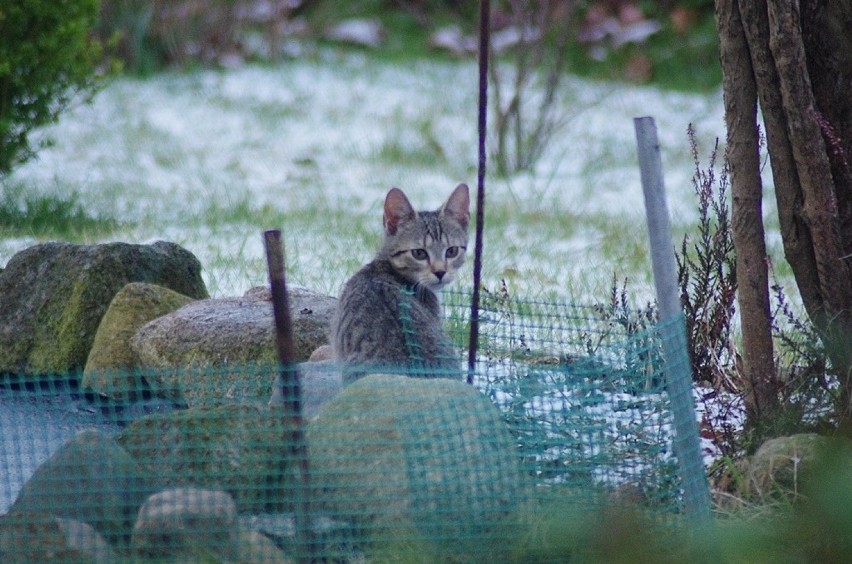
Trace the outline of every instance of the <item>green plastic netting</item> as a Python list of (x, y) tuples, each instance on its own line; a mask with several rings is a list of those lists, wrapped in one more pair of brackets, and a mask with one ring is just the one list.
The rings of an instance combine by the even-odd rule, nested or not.
[[(279, 406), (267, 405), (278, 368), (271, 366), (186, 367), (180, 370), (131, 372), (114, 379), (130, 387), (106, 401), (79, 389), (77, 373), (26, 385), (7, 375), (0, 390), (0, 558), (1, 562), (68, 561), (127, 562), (446, 561), (527, 561), (542, 541), (541, 522), (566, 512), (584, 514), (612, 504), (630, 504), (664, 521), (682, 514), (684, 482), (705, 476), (682, 476), (673, 449), (672, 399), (666, 392), (664, 371), (689, 365), (685, 348), (677, 358), (664, 358), (661, 326), (651, 312), (614, 304), (594, 306), (534, 302), (486, 292), (481, 302), (479, 354), (472, 387), (464, 383), (462, 371), (447, 378), (427, 378), (375, 373), (343, 387), (333, 364), (317, 364), (302, 370), (303, 439)], [(463, 358), (469, 326), (469, 294), (445, 294), (445, 324)]]

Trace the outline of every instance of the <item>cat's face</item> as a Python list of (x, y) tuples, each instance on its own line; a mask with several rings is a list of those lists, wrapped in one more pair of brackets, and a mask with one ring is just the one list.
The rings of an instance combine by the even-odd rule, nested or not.
[(402, 191), (394, 187), (387, 195), (384, 207), (384, 222), (385, 232), (383, 246), (380, 254), (388, 259), (396, 271), (412, 284), (425, 286), (437, 292), (455, 279), (458, 270), (464, 262), (468, 238), (467, 233), (469, 218), (469, 190), (465, 184), (459, 184), (439, 210), (416, 212)]

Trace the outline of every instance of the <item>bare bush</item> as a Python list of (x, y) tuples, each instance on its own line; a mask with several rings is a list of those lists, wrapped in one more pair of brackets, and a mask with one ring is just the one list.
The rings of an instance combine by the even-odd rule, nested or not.
[(688, 345), (695, 382), (711, 385), (715, 390), (738, 391), (737, 356), (734, 335), (735, 302), (737, 287), (736, 264), (727, 198), (728, 188), (728, 170), (725, 162), (717, 179), (718, 140), (710, 154), (708, 166), (702, 169), (694, 129), (689, 125), (688, 136), (695, 167), (693, 187), (698, 198), (699, 226), (694, 240), (688, 233), (682, 241), (680, 253), (676, 255), (678, 266), (678, 277), (686, 320)]
[(776, 356), (773, 393), (777, 398), (779, 408), (759, 414), (743, 435), (742, 427), (745, 407), (743, 399), (750, 386), (743, 369), (738, 332), (736, 252), (733, 242), (728, 196), (729, 182), (727, 158), (718, 168), (718, 142), (710, 152), (707, 167), (701, 165), (694, 131), (691, 125), (687, 131), (695, 168), (693, 186), (698, 199), (698, 230), (694, 236), (686, 235), (676, 256), (678, 265), (678, 276), (687, 329), (687, 341), (694, 380), (702, 391), (697, 399), (703, 415), (701, 435), (712, 442), (723, 456), (731, 459), (758, 446), (767, 437), (822, 428), (828, 424), (832, 416), (831, 404), (839, 393), (838, 379), (832, 377), (824, 346), (813, 325), (799, 313), (779, 283), (773, 284), (771, 323)]
[(506, 2), (508, 25), (492, 36), (492, 50), (508, 43), (513, 44), (503, 64), (499, 60), (490, 66), (489, 77), (496, 120), (494, 127), (497, 145), (494, 152), (497, 173), (503, 175), (530, 169), (540, 157), (549, 140), (565, 124), (565, 115), (558, 108), (558, 92), (566, 71), (567, 47), (572, 35), (572, 23), (578, 3), (574, 1), (554, 0), (510, 0)]

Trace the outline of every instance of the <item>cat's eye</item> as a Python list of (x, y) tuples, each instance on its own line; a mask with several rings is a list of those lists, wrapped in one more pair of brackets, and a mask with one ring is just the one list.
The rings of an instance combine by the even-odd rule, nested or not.
[(447, 249), (445, 253), (446, 258), (451, 259), (457, 257), (459, 254), (459, 247), (455, 246), (454, 246), (447, 248)]
[(417, 260), (423, 261), (428, 259), (428, 253), (423, 249), (412, 249), (411, 252), (412, 256)]

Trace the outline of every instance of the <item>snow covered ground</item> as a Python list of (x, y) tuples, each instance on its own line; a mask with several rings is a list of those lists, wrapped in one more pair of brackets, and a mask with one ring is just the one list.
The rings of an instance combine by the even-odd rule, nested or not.
[[(127, 77), (116, 79), (89, 104), (76, 107), (43, 133), (55, 143), (7, 180), (25, 195), (76, 196), (90, 214), (118, 220), (119, 230), (107, 236), (82, 237), (88, 241), (149, 242), (165, 238), (185, 246), (201, 260), (208, 289), (214, 297), (236, 295), (266, 281), (262, 230), (283, 228), (290, 282), (334, 294), (353, 271), (373, 255), (380, 235), (382, 198), (391, 186), (403, 188), (417, 207), (436, 208), (459, 182), (476, 185), (476, 65), (473, 61), (389, 63), (368, 55), (327, 50), (299, 60), (236, 69), (165, 73), (142, 79)], [(640, 303), (653, 297), (641, 185), (632, 118), (649, 115), (656, 119), (676, 240), (694, 224), (697, 212), (692, 180), (694, 169), (686, 132), (690, 123), (696, 131), (702, 159), (725, 134), (721, 92), (690, 94), (667, 92), (655, 88), (568, 78), (560, 98), (560, 112), (567, 123), (551, 141), (535, 170), (503, 178), (487, 176), (484, 282), (495, 291), (504, 279), (512, 296), (594, 302), (607, 298), (613, 277), (629, 280), (630, 294)], [(30, 237), (0, 238), (0, 266), (37, 239)], [(780, 242), (770, 226), (770, 253), (780, 258)], [(718, 454), (705, 438), (702, 445), (708, 461)], [(470, 267), (456, 287), (470, 287)], [(713, 409), (699, 401), (699, 410)]]
[[(388, 63), (369, 56), (328, 50), (313, 57), (266, 66), (160, 74), (147, 79), (118, 78), (89, 104), (76, 107), (45, 132), (55, 143), (9, 179), (30, 194), (76, 195), (91, 213), (117, 219), (122, 227), (106, 239), (139, 242), (168, 239), (182, 244), (199, 257), (212, 295), (237, 295), (266, 280), (261, 231), (280, 226), (285, 233), (291, 281), (334, 294), (349, 274), (372, 255), (381, 229), (381, 201), (390, 186), (402, 187), (417, 207), (436, 208), (458, 182), (476, 185), (476, 66), (473, 61)], [(503, 278), (517, 294), (575, 299), (605, 295), (614, 274), (628, 279), (643, 301), (652, 292), (633, 118), (648, 115), (656, 118), (670, 205), (676, 231), (695, 221), (696, 207), (691, 182), (693, 167), (685, 130), (693, 123), (703, 152), (709, 152), (716, 137), (724, 138), (722, 93), (686, 94), (570, 78), (563, 89), (560, 110), (566, 121), (533, 172), (487, 180), (484, 272), (486, 284), (496, 287)], [(0, 265), (35, 239), (0, 239)]]

